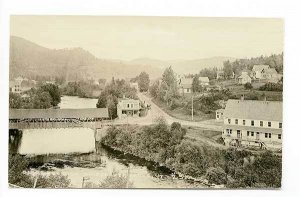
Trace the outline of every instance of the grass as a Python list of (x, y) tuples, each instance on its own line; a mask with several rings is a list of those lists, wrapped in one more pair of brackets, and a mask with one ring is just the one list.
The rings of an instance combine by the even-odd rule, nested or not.
[[(156, 99), (152, 99), (153, 102), (165, 112), (169, 115), (175, 118), (182, 120), (192, 121), (191, 113), (191, 109), (189, 112), (187, 109), (183, 108), (177, 108), (173, 110), (172, 110), (164, 103)], [(194, 113), (193, 121), (197, 122), (207, 120), (216, 118), (214, 113), (210, 114), (205, 114), (199, 111), (194, 111), (195, 115)]]

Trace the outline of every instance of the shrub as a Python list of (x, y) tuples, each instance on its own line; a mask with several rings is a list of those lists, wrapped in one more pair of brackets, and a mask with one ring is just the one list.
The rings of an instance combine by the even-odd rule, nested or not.
[(253, 85), (252, 87), (251, 83), (247, 82), (248, 83), (244, 84), (244, 87), (246, 90), (253, 89)]
[(206, 179), (207, 179), (209, 183), (222, 184), (226, 184), (227, 180), (226, 176), (227, 176), (225, 172), (222, 168), (218, 167), (217, 168), (211, 167), (207, 170), (206, 175)]

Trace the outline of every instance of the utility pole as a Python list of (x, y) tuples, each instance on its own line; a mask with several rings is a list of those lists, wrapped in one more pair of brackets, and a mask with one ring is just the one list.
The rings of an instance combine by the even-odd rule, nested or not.
[(192, 122), (193, 120), (194, 109), (193, 104), (193, 92), (192, 94)]

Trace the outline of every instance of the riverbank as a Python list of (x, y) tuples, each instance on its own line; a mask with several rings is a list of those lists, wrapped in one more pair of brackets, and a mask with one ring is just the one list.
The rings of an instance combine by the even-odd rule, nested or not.
[(122, 154), (127, 155), (138, 158), (139, 159), (146, 160), (144, 161), (149, 162), (153, 163), (153, 164), (164, 168), (170, 172), (171, 172), (173, 180), (174, 179), (183, 179), (189, 181), (196, 182), (194, 183), (199, 183), (206, 187), (220, 188), (224, 188), (224, 185), (217, 185), (208, 183), (208, 180), (200, 178), (196, 178), (191, 176), (180, 173), (173, 169), (170, 169), (169, 167), (162, 163), (158, 163), (152, 160), (145, 158), (139, 156), (131, 153), (127, 152), (124, 151), (119, 148), (110, 146), (103, 144), (101, 145), (105, 147), (108, 149), (118, 152)]
[[(186, 131), (179, 123), (174, 123), (170, 126), (163, 122), (160, 122), (155, 125), (145, 126), (135, 126), (131, 125), (125, 128), (121, 126), (110, 127), (107, 134), (102, 140), (102, 144), (106, 145), (115, 150), (141, 158), (158, 164), (172, 170), (173, 176), (192, 181), (199, 182), (207, 187), (246, 188), (258, 187), (271, 188), (277, 188), (281, 186), (281, 157), (269, 151), (254, 154), (248, 150), (230, 149), (221, 149), (211, 146), (207, 143), (195, 142), (184, 138)], [(273, 161), (271, 166), (269, 161)]]

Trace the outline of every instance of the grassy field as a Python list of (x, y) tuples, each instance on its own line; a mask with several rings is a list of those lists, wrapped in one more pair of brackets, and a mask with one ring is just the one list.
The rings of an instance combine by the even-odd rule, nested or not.
[[(169, 109), (166, 104), (158, 100), (154, 99), (152, 101), (164, 111), (169, 115), (173, 117), (181, 120), (185, 120), (192, 121), (191, 110), (190, 108), (190, 110), (183, 108), (177, 108), (173, 110)], [(212, 119), (216, 118), (214, 113), (210, 114), (205, 114), (199, 111), (195, 111), (196, 115), (195, 113), (194, 116), (193, 121), (197, 122), (198, 121), (202, 121)]]

